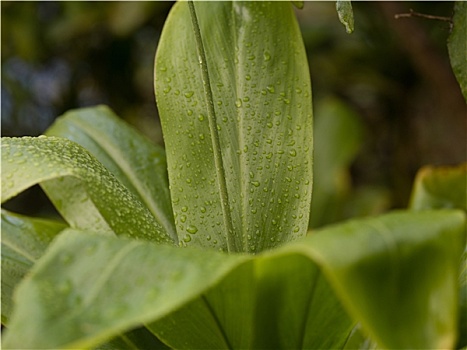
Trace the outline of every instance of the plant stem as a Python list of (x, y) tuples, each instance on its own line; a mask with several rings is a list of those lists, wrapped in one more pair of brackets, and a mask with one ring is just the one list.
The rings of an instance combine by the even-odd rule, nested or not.
[(235, 236), (230, 209), (225, 173), (223, 165), (220, 141), (218, 130), (209, 75), (203, 42), (194, 4), (192, 0), (188, 1), (198, 52), (198, 58), (202, 74), (203, 86), (205, 98), (208, 110), (208, 117), (212, 143), (213, 152), (219, 187), (220, 200), (223, 213), (224, 225), (227, 232), (227, 246), (229, 252), (238, 252), (239, 250)]

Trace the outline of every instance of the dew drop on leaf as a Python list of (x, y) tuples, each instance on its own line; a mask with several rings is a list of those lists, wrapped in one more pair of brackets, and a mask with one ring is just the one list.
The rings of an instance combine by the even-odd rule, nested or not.
[(198, 228), (197, 227), (193, 225), (189, 225), (186, 229), (186, 231), (192, 234), (196, 234), (198, 232)]

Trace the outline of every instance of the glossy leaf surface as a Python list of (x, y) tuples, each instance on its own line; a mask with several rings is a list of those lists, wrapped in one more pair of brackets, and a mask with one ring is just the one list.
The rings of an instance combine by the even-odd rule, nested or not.
[(110, 234), (123, 234), (159, 242), (172, 242), (171, 240), (146, 207), (89, 153), (77, 144), (62, 138), (41, 136), (37, 138), (26, 137), (22, 138), (2, 138), (2, 203), (35, 184), (40, 184), (44, 189), (60, 213), (71, 227), (94, 230), (101, 230)]
[(63, 137), (78, 143), (93, 155), (101, 163), (150, 210), (152, 214), (174, 241), (177, 240), (174, 224), (167, 178), (167, 167), (164, 150), (152, 144), (138, 132), (120, 119), (106, 105), (70, 111), (60, 118), (47, 130), (46, 135)]
[(370, 219), (358, 220), (324, 229), (304, 239), (286, 245), (276, 250), (256, 256), (232, 255), (191, 248), (185, 249), (71, 231), (60, 236), (18, 289), (18, 305), (5, 339), (5, 347), (79, 347), (94, 346), (141, 323), (148, 323), (149, 328), (165, 341), (179, 348), (225, 348), (229, 346), (255, 348), (290, 348), (290, 344), (302, 348), (343, 347), (354, 326), (336, 302), (335, 293), (348, 311), (383, 348), (451, 348), (456, 336), (458, 263), (464, 242), (465, 215), (458, 211), (428, 211), (416, 213), (401, 212)]
[(35, 219), (20, 215), (14, 214), (2, 209), (1, 214), (1, 303), (1, 310), (2, 324), (7, 324), (13, 308), (13, 300), (12, 298), (14, 289), (34, 264), (42, 255), (47, 247), (54, 237), (67, 226), (63, 224), (55, 221), (42, 219)]
[[(312, 138), (311, 91), (307, 59), (300, 33), (290, 2), (196, 2), (195, 6), (205, 51), (213, 101), (206, 100), (193, 27), (187, 2), (179, 2), (173, 8), (166, 22), (156, 55), (155, 70), (155, 90), (166, 144), (168, 167), (177, 232), (181, 243), (227, 250), (227, 231), (221, 206), (220, 187), (224, 171), (233, 229), (233, 251), (258, 252), (276, 246), (280, 243), (305, 235), (308, 222), (311, 193)], [(215, 131), (219, 134), (222, 157), (221, 170), (215, 166), (212, 136), (208, 120), (208, 106), (210, 102), (215, 106)]]

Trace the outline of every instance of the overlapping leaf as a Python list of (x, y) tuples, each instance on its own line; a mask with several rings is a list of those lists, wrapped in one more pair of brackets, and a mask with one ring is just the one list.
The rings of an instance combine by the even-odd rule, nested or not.
[[(156, 56), (155, 71), (156, 97), (163, 127), (176, 225), (179, 238), (183, 243), (234, 251), (258, 252), (304, 235), (307, 229), (311, 194), (312, 134), (311, 105), (311, 91), (307, 59), (299, 29), (290, 2), (196, 2), (195, 7), (206, 57), (212, 101), (203, 92), (203, 75), (199, 64), (198, 49), (187, 2), (176, 3), (166, 22)], [(233, 232), (226, 229), (219, 181), (226, 181)], [(215, 152), (212, 141), (213, 131), (219, 134), (222, 157), (221, 169), (215, 165)], [(208, 103), (213, 103), (215, 112), (214, 131), (209, 128)], [(233, 247), (227, 247), (227, 234), (233, 235)]]
[(71, 227), (86, 229), (97, 230), (111, 234), (123, 234), (160, 242), (173, 242), (168, 235), (144, 205), (94, 158), (85, 150), (77, 144), (62, 138), (41, 136), (37, 138), (26, 137), (22, 138), (2, 138), (2, 203), (35, 184), (41, 184), (58, 210)]
[[(164, 341), (178, 348), (211, 347), (290, 348), (290, 344), (302, 348), (344, 347), (356, 320), (385, 348), (451, 348), (456, 338), (458, 264), (464, 242), (465, 215), (458, 211), (429, 211), (416, 213), (403, 212), (390, 214), (377, 218), (354, 221), (329, 228), (270, 252), (254, 256), (226, 254), (192, 248), (186, 249), (71, 231), (59, 237), (17, 291), (18, 305), (4, 343), (7, 348), (29, 347), (70, 348), (94, 346), (119, 333), (144, 323)], [(348, 320), (336, 299), (336, 294), (355, 321)]]
[(149, 209), (151, 213), (172, 238), (177, 242), (170, 199), (167, 175), (167, 167), (164, 150), (152, 144), (139, 133), (120, 119), (106, 106), (91, 107), (70, 111), (60, 118), (47, 130), (46, 135), (63, 137), (78, 143), (93, 155), (102, 164)]

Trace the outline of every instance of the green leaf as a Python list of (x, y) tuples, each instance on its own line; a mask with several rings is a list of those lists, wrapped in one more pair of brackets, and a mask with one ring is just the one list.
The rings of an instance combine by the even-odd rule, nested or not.
[(354, 30), (354, 19), (353, 14), (352, 5), (350, 0), (337, 0), (336, 3), (336, 8), (340, 22), (345, 26), (347, 34), (351, 34)]
[(34, 264), (43, 254), (45, 250), (54, 237), (67, 226), (63, 224), (52, 220), (36, 219), (14, 214), (2, 209), (1, 214), (1, 296), (2, 307), (1, 310), (2, 324), (7, 324), (13, 308), (13, 301), (12, 296), (15, 288)]
[(138, 238), (142, 238), (158, 242), (173, 242), (171, 240), (146, 207), (105, 168), (83, 148), (75, 143), (62, 138), (41, 136), (37, 138), (26, 137), (22, 138), (2, 138), (2, 203), (39, 182), (55, 206), (71, 227), (95, 230), (101, 230), (110, 234), (123, 234)]
[[(145, 242), (131, 242), (121, 238), (87, 234), (71, 230), (60, 235), (31, 273), (19, 286), (17, 295), (18, 305), (5, 336), (4, 347), (19, 348), (37, 347), (54, 348), (72, 348), (93, 346), (144, 323), (164, 341), (179, 348), (223, 348), (227, 346), (247, 348), (344, 348), (357, 320), (382, 348), (452, 348), (456, 337), (458, 264), (464, 242), (465, 216), (461, 211), (396, 212), (376, 218), (357, 220), (318, 231), (311, 236), (257, 256), (226, 254), (192, 247), (184, 249)], [(348, 319), (335, 295), (355, 320)]]
[(320, 264), (350, 315), (354, 317), (381, 347), (388, 349), (429, 348), (452, 348), (456, 342), (458, 309), (457, 302), (459, 263), (465, 242), (465, 214), (460, 211), (440, 211), (433, 211), (392, 213), (373, 219), (357, 220), (318, 231), (313, 235), (315, 248), (314, 257)]
[(467, 211), (467, 163), (454, 167), (436, 167), (428, 166), (423, 168), (418, 172), (411, 195), (410, 208), (414, 210), (434, 209), (443, 208), (457, 208)]
[(268, 254), (257, 256), (255, 260), (244, 264), (231, 273), (218, 285), (196, 300), (159, 321), (147, 326), (157, 335), (173, 348), (186, 349), (212, 348), (217, 349), (302, 349), (333, 349), (342, 347), (354, 322), (349, 319), (317, 265), (307, 257), (284, 249), (283, 253), (273, 251)]
[(74, 230), (68, 230), (61, 234), (54, 242), (46, 254), (36, 265), (33, 272), (18, 288), (16, 314), (5, 337), (4, 348), (83, 348), (95, 346), (120, 333), (144, 323), (164, 316), (198, 295), (218, 281), (236, 266), (249, 259), (247, 256), (232, 256), (210, 251), (203, 251), (198, 248), (182, 249), (164, 245), (157, 245), (144, 241), (130, 241), (125, 239), (97, 234), (88, 234)]
[[(196, 2), (195, 6), (205, 53), (209, 79), (208, 94), (203, 93), (204, 79), (199, 63), (198, 50), (187, 2), (179, 2), (173, 8), (166, 22), (156, 55), (155, 70), (155, 83), (156, 97), (164, 133), (175, 220), (179, 239), (184, 244), (257, 253), (286, 241), (305, 235), (308, 222), (311, 193), (312, 136), (311, 91), (307, 59), (298, 26), (290, 2)], [(215, 154), (207, 107), (212, 102), (215, 114), (214, 127), (219, 136), (222, 156), (220, 166), (216, 167)], [(228, 248), (228, 228), (222, 208), (221, 181), (225, 181), (233, 230), (232, 247)], [(214, 101), (206, 100), (210, 90)]]
[(63, 137), (78, 143), (93, 155), (101, 163), (150, 210), (152, 214), (174, 241), (177, 241), (168, 185), (167, 172), (167, 166), (164, 150), (152, 144), (143, 136), (120, 119), (106, 105), (92, 108), (85, 108), (68, 112), (57, 120), (47, 131), (45, 135)]
[(453, 27), (447, 43), (451, 65), (454, 73), (459, 84), (463, 95), (467, 102), (467, 43), (466, 39), (467, 27), (467, 3), (463, 1), (456, 1), (454, 6)]

